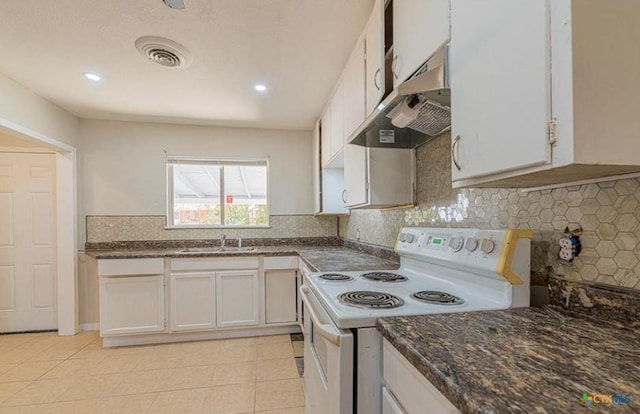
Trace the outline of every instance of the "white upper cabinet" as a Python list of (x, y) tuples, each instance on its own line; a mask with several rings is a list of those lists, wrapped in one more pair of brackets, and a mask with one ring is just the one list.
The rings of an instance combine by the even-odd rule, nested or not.
[(321, 118), (319, 129), (318, 129), (320, 137), (321, 153), (321, 164), (323, 167), (327, 165), (330, 159), (332, 154), (331, 149), (331, 109), (328, 104)]
[(345, 145), (345, 163), (344, 167), (345, 181), (345, 198), (347, 207), (352, 207), (366, 204), (368, 200), (367, 152), (366, 147), (350, 144)]
[(314, 213), (317, 214), (322, 212), (322, 197), (320, 185), (321, 183), (321, 168), (320, 159), (321, 155), (320, 150), (320, 122), (316, 122), (313, 132), (312, 139), (312, 154), (313, 184), (314, 206)]
[(415, 151), (410, 149), (376, 148), (367, 148), (348, 144), (345, 150), (345, 191), (347, 207), (356, 208), (380, 208), (411, 204), (414, 202)]
[(519, 1), (491, 0), (452, 0), (452, 36), (450, 52), (450, 65), (452, 88), (452, 128), (453, 156), (452, 177), (454, 181), (481, 175), (550, 162), (550, 145), (547, 132), (550, 116), (550, 59), (548, 41), (548, 2), (539, 0)]
[(365, 97), (366, 101), (365, 110), (365, 116), (368, 116), (377, 106), (383, 97), (385, 92), (385, 59), (384, 52), (385, 48), (384, 39), (384, 0), (376, 0), (373, 10), (366, 27), (365, 36), (366, 73), (365, 80)]
[(640, 27), (636, 21), (640, 13), (640, 2), (623, 1), (519, 0), (451, 0), (451, 30), (450, 67), (452, 91), (452, 178), (454, 187), (484, 186), (491, 187), (534, 187), (562, 184), (640, 171), (640, 123), (637, 116), (640, 111), (640, 83), (637, 78), (640, 71)]
[[(346, 214), (347, 212), (345, 204), (343, 200), (344, 186), (344, 172), (342, 167), (332, 168), (320, 161), (329, 158), (330, 148), (330, 140), (329, 133), (324, 133), (330, 130), (330, 108), (327, 108), (321, 121), (317, 122), (313, 132), (313, 159), (314, 213), (319, 214), (331, 215), (336, 214)], [(333, 164), (339, 163), (339, 159), (333, 158)]]
[(365, 120), (365, 41), (363, 40), (356, 45), (344, 70), (343, 81), (343, 102), (344, 100), (343, 111), (344, 115), (343, 124), (344, 128), (343, 133), (343, 141)]
[[(446, 42), (450, 37), (449, 0), (394, 0), (393, 5), (393, 42), (394, 54), (392, 68), (394, 83), (394, 88), (411, 76), (434, 52), (437, 48)], [(491, 22), (491, 16), (485, 12), (480, 16), (487, 16)], [(479, 9), (485, 1), (477, 1)]]
[(331, 100), (330, 106), (331, 116), (330, 145), (332, 158), (336, 156), (342, 149), (344, 144), (344, 84), (343, 80), (340, 80), (338, 85)]

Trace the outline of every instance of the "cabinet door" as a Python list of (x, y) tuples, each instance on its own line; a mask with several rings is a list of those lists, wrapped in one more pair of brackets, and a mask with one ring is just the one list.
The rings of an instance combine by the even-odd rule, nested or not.
[(406, 414), (406, 412), (402, 409), (400, 405), (395, 399), (389, 391), (387, 387), (383, 386), (382, 389), (382, 395), (383, 399), (382, 404), (383, 408), (382, 409), (382, 414)]
[(295, 270), (275, 270), (265, 272), (265, 315), (267, 324), (274, 323), (296, 322), (297, 318), (297, 275)]
[(321, 158), (320, 162), (322, 166), (326, 166), (332, 155), (331, 150), (331, 109), (328, 105), (321, 118), (320, 125), (320, 140), (321, 152), (320, 150)]
[(322, 210), (322, 195), (321, 186), (320, 145), (320, 123), (317, 122), (314, 129), (313, 134), (312, 152), (313, 184), (314, 206), (314, 213), (320, 213)]
[(210, 329), (216, 327), (215, 308), (215, 272), (193, 272), (195, 273), (173, 274), (170, 277), (170, 331), (180, 331)]
[[(394, 79), (394, 88), (405, 80), (418, 69), (435, 50), (450, 38), (449, 0), (400, 0), (393, 2), (393, 36), (394, 60), (392, 68)], [(481, 15), (489, 21), (491, 16), (486, 12)], [(479, 9), (486, 3), (477, 1)]]
[(377, 106), (383, 97), (385, 89), (384, 86), (385, 75), (384, 52), (384, 0), (376, 0), (371, 16), (366, 27), (365, 42), (366, 68), (365, 85), (365, 97), (366, 101), (365, 110), (365, 117), (369, 115)]
[(100, 282), (100, 330), (102, 336), (162, 332), (166, 331), (165, 318), (165, 302), (164, 275), (145, 276), (101, 277)]
[(322, 191), (323, 213), (332, 214), (345, 214), (347, 211), (345, 204), (345, 197), (344, 168), (325, 168), (322, 172)]
[(330, 135), (331, 139), (331, 157), (335, 156), (343, 148), (344, 140), (344, 108), (343, 93), (344, 89), (342, 80), (340, 80), (331, 101), (330, 107), (331, 113), (331, 131)]
[(259, 324), (259, 274), (257, 270), (242, 270), (240, 271), (222, 271), (216, 273), (216, 292), (217, 326), (220, 327), (255, 325)]
[(344, 128), (343, 136), (346, 141), (351, 133), (364, 121), (365, 115), (365, 44), (362, 40), (355, 48), (350, 57), (344, 70), (343, 90)]
[(415, 153), (414, 149), (388, 148), (369, 148), (367, 153), (369, 193), (368, 198), (371, 206), (387, 207), (410, 204), (414, 202)]
[(548, 138), (548, 125), (550, 117), (550, 59), (548, 2), (537, 0), (512, 1), (508, 0), (453, 0), (451, 12), (452, 36), (450, 55), (450, 68), (452, 87), (452, 181), (543, 164), (550, 161), (550, 146)]
[(368, 203), (368, 181), (367, 148), (358, 145), (348, 144), (345, 148), (344, 178), (345, 182), (346, 198), (346, 206), (352, 207)]

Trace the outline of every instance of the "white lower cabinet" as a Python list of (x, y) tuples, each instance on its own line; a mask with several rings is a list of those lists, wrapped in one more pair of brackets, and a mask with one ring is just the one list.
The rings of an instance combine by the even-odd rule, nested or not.
[(267, 324), (278, 323), (296, 322), (297, 318), (297, 272), (294, 270), (271, 270), (265, 272), (265, 316)]
[(236, 270), (232, 271), (224, 271), (216, 272), (216, 289), (217, 323), (217, 327), (244, 326), (257, 325), (260, 323), (259, 300), (259, 274), (258, 270)]
[(157, 333), (166, 331), (164, 275), (145, 275), (140, 276), (103, 277), (100, 280), (100, 331), (102, 336), (147, 333)]
[(202, 330), (216, 328), (216, 307), (215, 298), (216, 276), (215, 272), (204, 272), (198, 272), (178, 274), (172, 274), (170, 277), (170, 331), (177, 331)]
[(96, 267), (99, 279), (100, 317), (100, 332), (102, 337), (166, 332), (167, 328), (166, 323), (164, 260), (159, 258), (149, 258), (145, 259), (131, 259), (97, 260)]
[[(100, 280), (100, 332), (110, 346), (162, 342), (170, 342), (171, 337), (183, 340), (192, 338), (229, 337), (239, 334), (245, 336), (249, 330), (260, 329), (264, 332), (280, 333), (295, 331), (298, 318), (297, 299), (299, 256), (285, 256), (269, 257), (248, 256), (238, 257), (119, 259), (97, 259), (95, 268)], [(221, 328), (239, 328), (235, 329), (225, 329), (229, 334), (218, 332)], [(160, 333), (165, 335), (147, 335)]]
[(383, 414), (460, 414), (459, 410), (405, 358), (391, 343), (384, 339), (383, 344), (383, 376), (385, 385), (383, 389)]

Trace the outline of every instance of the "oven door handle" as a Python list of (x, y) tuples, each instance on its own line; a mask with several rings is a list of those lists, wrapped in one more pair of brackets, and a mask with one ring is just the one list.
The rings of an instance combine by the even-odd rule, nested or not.
[(323, 323), (318, 316), (309, 297), (312, 294), (308, 287), (304, 286), (300, 286), (300, 290), (303, 300), (307, 305), (307, 307), (310, 316), (314, 324), (314, 327), (321, 336), (336, 346), (340, 346), (340, 334), (335, 332), (336, 328), (332, 324), (328, 323)]

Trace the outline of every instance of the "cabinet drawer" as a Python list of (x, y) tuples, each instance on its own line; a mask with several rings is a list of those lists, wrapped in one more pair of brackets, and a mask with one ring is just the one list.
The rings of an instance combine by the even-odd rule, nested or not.
[(460, 413), (422, 374), (385, 339), (383, 343), (383, 374), (384, 380), (390, 390), (404, 410), (408, 414), (418, 414), (427, 412), (431, 414), (456, 414)]
[(265, 257), (263, 260), (264, 269), (267, 270), (290, 269), (297, 269), (299, 264), (297, 256), (281, 256), (279, 257)]
[(141, 275), (164, 274), (164, 259), (160, 258), (145, 258), (143, 259), (106, 259), (98, 260), (98, 274), (101, 276), (137, 275)]
[(243, 258), (203, 258), (175, 259), (171, 260), (171, 271), (208, 270), (223, 270), (246, 269), (257, 269), (259, 266), (259, 257), (245, 257)]

